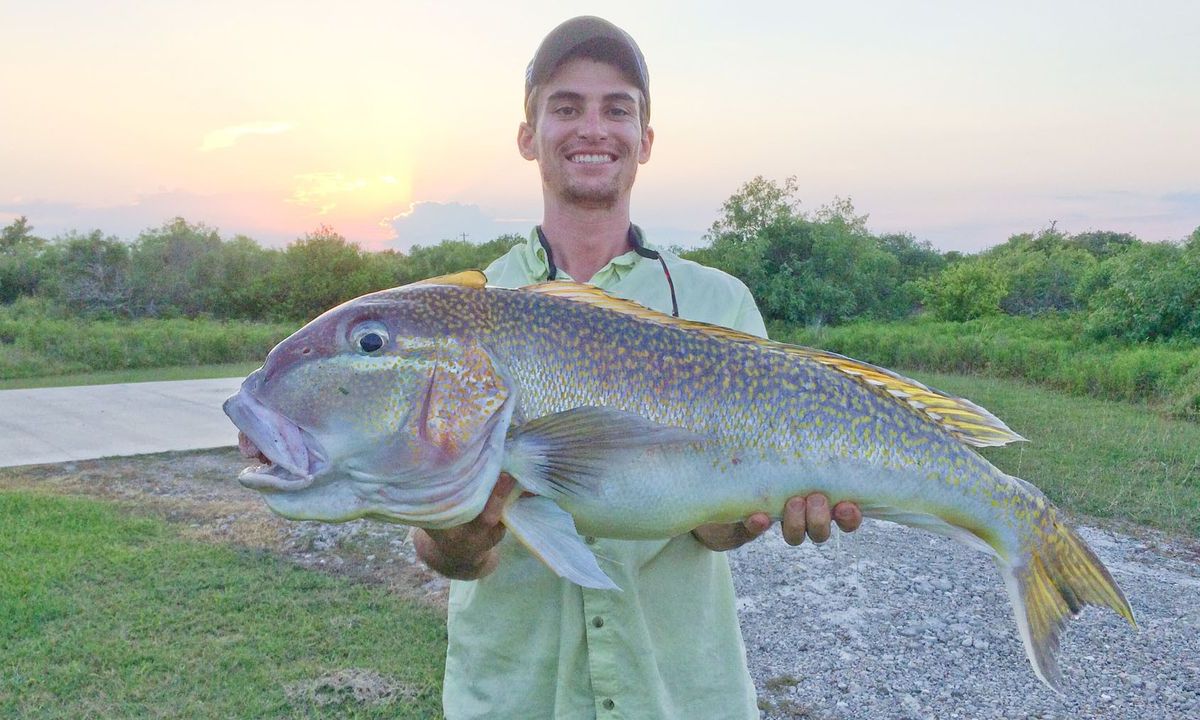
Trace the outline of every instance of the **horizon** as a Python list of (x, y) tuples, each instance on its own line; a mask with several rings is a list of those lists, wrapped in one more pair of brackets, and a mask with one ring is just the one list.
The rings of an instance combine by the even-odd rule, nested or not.
[[(639, 172), (632, 217), (658, 245), (696, 247), (730, 195), (756, 175), (779, 181), (795, 174), (804, 212), (849, 197), (873, 234), (908, 233), (940, 250), (974, 253), (1054, 224), (1060, 232), (1123, 231), (1148, 242), (1185, 239), (1200, 223), (1200, 153), (1193, 125), (1200, 112), (1200, 49), (1188, 32), (1200, 22), (1200, 5), (1165, 0), (1134, 8), (1108, 0), (1087, 5), (964, 7), (952, 2), (858, 2), (844, 7), (748, 5), (731, 14), (713, 3), (679, 11), (616, 1), (604, 15), (636, 38), (648, 61), (656, 138), (653, 157)], [(590, 12), (582, 3), (427, 4), (368, 2), (345, 8), (301, 7), (275, 0), (248, 7), (225, 0), (200, 7), (177, 2), (93, 4), (67, 1), (0, 9), (5, 26), (21, 29), (0, 50), (0, 91), (12, 102), (0, 118), (0, 226), (24, 215), (39, 237), (96, 230), (128, 240), (177, 218), (279, 248), (325, 225), (367, 249), (405, 249), (463, 237), (477, 244), (509, 232), (525, 236), (542, 215), (539, 174), (515, 152), (524, 67), (545, 33), (567, 17)]]

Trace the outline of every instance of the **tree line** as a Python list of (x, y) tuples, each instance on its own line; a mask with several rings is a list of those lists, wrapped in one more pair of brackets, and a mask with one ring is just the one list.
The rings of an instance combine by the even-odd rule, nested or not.
[[(849, 200), (839, 199), (809, 214), (800, 208), (795, 177), (778, 182), (758, 177), (744, 184), (725, 202), (698, 249), (676, 250), (685, 257), (726, 270), (747, 284), (768, 320), (811, 326), (843, 324), (856, 319), (901, 320), (923, 312), (942, 320), (965, 321), (990, 315), (1036, 316), (1053, 313), (1083, 313), (1085, 331), (1095, 339), (1200, 341), (1200, 227), (1181, 243), (1145, 242), (1127, 233), (1095, 231), (1069, 235), (1050, 227), (1013, 237), (979, 254), (943, 253), (907, 233), (872, 234)], [(176, 218), (127, 242), (99, 231), (66, 234), (50, 240), (39, 238), (23, 216), (0, 230), (0, 304), (11, 304), (25, 297), (37, 298), (70, 314), (88, 317), (187, 317), (301, 321), (363, 293), (463, 269), (484, 267), (522, 238), (509, 234), (479, 245), (454, 239), (404, 252), (368, 252), (324, 225), (282, 249), (265, 248), (243, 235), (224, 240), (215, 229)]]
[(509, 234), (479, 245), (451, 239), (430, 247), (414, 247), (408, 254), (392, 251), (368, 252), (325, 225), (281, 249), (265, 248), (244, 235), (223, 240), (215, 229), (177, 218), (140, 234), (131, 244), (97, 230), (86, 234), (71, 232), (49, 241), (36, 236), (23, 216), (0, 231), (0, 303), (12, 303), (22, 296), (42, 298), (72, 315), (96, 318), (157, 318), (200, 317), (255, 320), (306, 320), (339, 303), (362, 294), (469, 267), (483, 267), (522, 238)]
[(707, 245), (683, 255), (723, 269), (746, 282), (768, 319), (809, 326), (840, 325), (854, 319), (899, 320), (924, 312), (942, 320), (962, 322), (993, 315), (1034, 316), (1065, 313), (1084, 314), (1083, 330), (1092, 338), (1137, 342), (1151, 340), (1200, 341), (1200, 226), (1182, 242), (1144, 242), (1130, 234), (1102, 230), (1066, 235), (1052, 225), (1037, 232), (1018, 234), (980, 254), (942, 253), (908, 234), (872, 235), (850, 201), (839, 199), (811, 214), (800, 211), (795, 177), (780, 183), (757, 177), (744, 185), (728, 199), (706, 237)]

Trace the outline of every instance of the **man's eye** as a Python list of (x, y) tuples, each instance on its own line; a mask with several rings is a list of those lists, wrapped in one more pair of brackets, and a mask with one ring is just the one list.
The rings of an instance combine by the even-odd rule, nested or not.
[(575, 114), (576, 110), (574, 107), (568, 106), (564, 106), (554, 109), (554, 114), (566, 117), (567, 116), (571, 116)]
[(610, 114), (621, 117), (623, 117), (631, 115), (631, 113), (628, 109), (618, 107), (610, 109)]

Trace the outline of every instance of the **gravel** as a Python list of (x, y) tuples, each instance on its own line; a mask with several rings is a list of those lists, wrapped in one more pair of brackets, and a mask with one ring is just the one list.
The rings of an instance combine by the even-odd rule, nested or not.
[(1000, 575), (989, 557), (944, 538), (890, 523), (867, 521), (857, 533), (840, 536), (822, 546), (789, 547), (775, 531), (731, 554), (749, 665), (757, 686), (764, 719), (905, 718), (1200, 718), (1200, 557), (1193, 544), (1151, 534), (1138, 538), (1087, 526), (1078, 529), (1124, 589), (1140, 625), (1137, 632), (1108, 609), (1089, 608), (1064, 631), (1059, 658), (1064, 680), (1061, 696), (1037, 681), (1023, 650)]

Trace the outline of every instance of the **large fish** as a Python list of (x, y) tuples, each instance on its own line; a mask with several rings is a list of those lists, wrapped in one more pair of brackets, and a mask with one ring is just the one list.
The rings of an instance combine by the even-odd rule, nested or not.
[(364, 517), (439, 529), (466, 522), (480, 513), (502, 470), (518, 479), (503, 516), (507, 529), (558, 574), (587, 587), (615, 588), (578, 534), (627, 539), (671, 537), (708, 522), (735, 522), (758, 510), (777, 514), (791, 496), (822, 492), (833, 502), (852, 500), (870, 517), (887, 519), (955, 538), (993, 555), (1006, 583), (1021, 637), (1038, 678), (1055, 688), (1061, 679), (1055, 658), (1060, 631), (1086, 605), (1107, 606), (1133, 624), (1132, 609), (1104, 566), (1038, 489), (997, 469), (971, 448), (1022, 440), (988, 411), (886, 370), (825, 351), (776, 343), (726, 329), (672, 318), (582, 284), (553, 281), (517, 290), (486, 287), (482, 273), (468, 272), (367, 295), (331, 309), (279, 344), (224, 407), (239, 428), (243, 453), (267, 462), (241, 474), (241, 483), (262, 492), (271, 508), (288, 518), (341, 521)]

